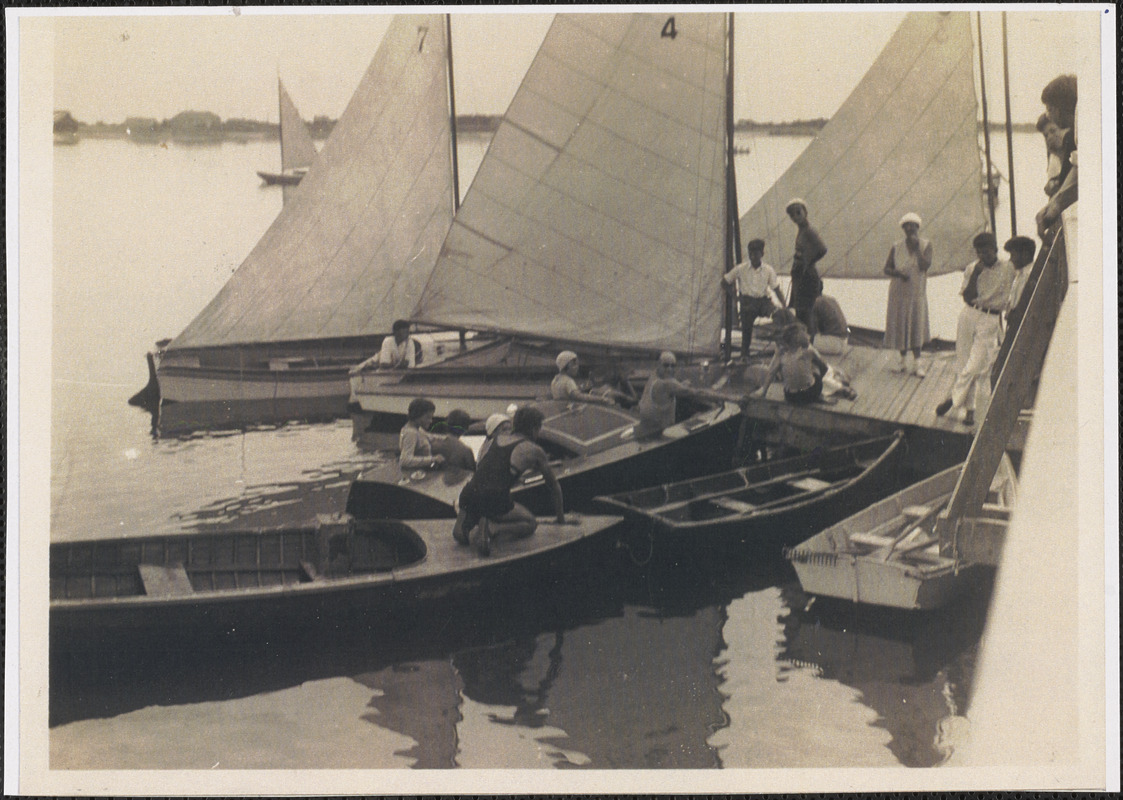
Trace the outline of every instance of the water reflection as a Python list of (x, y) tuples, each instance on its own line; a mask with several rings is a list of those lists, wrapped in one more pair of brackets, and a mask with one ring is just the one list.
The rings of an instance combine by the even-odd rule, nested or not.
[(812, 668), (820, 680), (838, 682), (858, 691), (861, 704), (877, 712), (871, 724), (890, 733), (887, 749), (905, 766), (933, 767), (947, 758), (956, 738), (957, 719), (965, 714), (978, 639), (984, 626), (988, 594), (987, 587), (938, 612), (918, 615), (845, 603), (814, 602), (808, 607), (808, 598), (792, 586), (781, 592), (783, 641), (778, 657), (783, 660), (782, 675)]
[(412, 739), (411, 747), (395, 750), (393, 755), (412, 759), (412, 767), (418, 769), (450, 768), (456, 766), (457, 743), (457, 725), (460, 720), (460, 682), (456, 672), (446, 658), (396, 663), (377, 671), (352, 676), (355, 681), (376, 692), (368, 704), (372, 711), (361, 715), (362, 719), (380, 728), (400, 733)]

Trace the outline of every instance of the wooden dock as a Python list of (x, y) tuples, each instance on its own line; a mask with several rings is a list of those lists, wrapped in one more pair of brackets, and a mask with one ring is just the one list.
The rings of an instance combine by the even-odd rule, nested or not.
[[(950, 397), (952, 384), (956, 382), (956, 354), (952, 351), (924, 352), (921, 357), (926, 373), (923, 379), (909, 373), (893, 371), (898, 354), (881, 348), (851, 345), (840, 355), (824, 355), (823, 360), (845, 373), (858, 396), (852, 400), (830, 398), (804, 406), (795, 406), (785, 401), (783, 384), (776, 380), (765, 397), (750, 397), (748, 412), (749, 417), (810, 431), (804, 442), (811, 442), (810, 430), (822, 435), (832, 430), (840, 437), (879, 434), (896, 427), (911, 429), (912, 439), (918, 434), (933, 446), (952, 445), (961, 458), (976, 430), (955, 419), (935, 416), (935, 409), (944, 398)], [(750, 391), (759, 385), (769, 364), (764, 341), (749, 365), (734, 364), (724, 368), (729, 377), (723, 391)]]

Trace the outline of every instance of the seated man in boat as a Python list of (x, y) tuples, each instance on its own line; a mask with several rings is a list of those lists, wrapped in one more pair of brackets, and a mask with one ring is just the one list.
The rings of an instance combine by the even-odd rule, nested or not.
[(476, 467), (476, 460), (471, 448), (464, 444), (460, 439), (467, 431), (471, 421), (469, 414), (461, 409), (455, 409), (449, 413), (445, 423), (436, 432), (445, 434), (432, 439), (432, 452), (442, 456), (446, 465), (469, 471), (474, 471)]
[(407, 422), (400, 431), (399, 446), (399, 466), (403, 472), (420, 469), (436, 469), (444, 464), (444, 456), (434, 453), (429, 432), (435, 412), (435, 403), (425, 398), (416, 398), (410, 402), (407, 411)]
[(497, 538), (524, 538), (533, 534), (537, 526), (537, 519), (528, 509), (512, 501), (511, 490), (523, 474), (536, 471), (541, 473), (552, 496), (558, 523), (566, 523), (562, 491), (544, 450), (534, 441), (542, 427), (544, 416), (538, 408), (526, 406), (515, 411), (511, 432), (497, 432), (492, 444), (481, 458), (474, 475), (460, 494), (458, 516), (452, 533), (458, 543), (472, 545), (480, 556), (490, 556), (492, 541)]
[(635, 438), (651, 438), (661, 435), (663, 430), (676, 423), (677, 398), (682, 397), (705, 401), (743, 403), (744, 397), (693, 387), (674, 378), (677, 366), (677, 359), (673, 353), (665, 351), (660, 354), (656, 370), (648, 380), (638, 405), (640, 420), (635, 429)]
[(369, 367), (375, 367), (379, 369), (402, 369), (413, 368), (422, 362), (423, 350), (421, 343), (410, 334), (410, 323), (405, 320), (396, 320), (392, 326), (392, 335), (383, 339), (380, 352), (350, 369), (351, 375), (359, 374)]
[(573, 402), (580, 402), (607, 405), (613, 405), (613, 400), (607, 396), (583, 392), (576, 381), (579, 371), (578, 355), (572, 351), (567, 350), (561, 352), (556, 359), (558, 374), (553, 378), (550, 388), (550, 395), (552, 399)]

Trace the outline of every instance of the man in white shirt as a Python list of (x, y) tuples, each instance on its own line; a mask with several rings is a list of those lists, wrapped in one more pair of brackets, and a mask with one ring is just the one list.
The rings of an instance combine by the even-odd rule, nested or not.
[(750, 262), (741, 262), (723, 276), (723, 283), (729, 292), (736, 287), (739, 294), (740, 315), (742, 334), (742, 360), (748, 360), (755, 321), (756, 317), (770, 317), (775, 307), (785, 306), (779, 294), (779, 280), (774, 268), (762, 261), (765, 244), (762, 239), (754, 239), (747, 243), (746, 251)]
[(1010, 261), (998, 258), (996, 238), (992, 233), (984, 232), (974, 237), (973, 244), (978, 258), (965, 269), (961, 293), (965, 303), (958, 320), (956, 350), (957, 375), (950, 397), (941, 402), (935, 410), (938, 417), (953, 411), (953, 417), (962, 413), (962, 423), (969, 426), (985, 414), (990, 401), (990, 373), (1000, 346), (1002, 314), (1008, 310), (1014, 278), (1014, 268)]
[(420, 345), (415, 338), (410, 335), (410, 325), (408, 321), (398, 320), (393, 323), (391, 336), (384, 338), (379, 356), (379, 369), (403, 369), (415, 367), (419, 360)]

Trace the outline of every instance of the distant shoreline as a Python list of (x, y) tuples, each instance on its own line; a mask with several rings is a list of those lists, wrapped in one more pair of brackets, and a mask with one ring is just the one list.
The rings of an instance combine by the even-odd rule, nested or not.
[[(238, 118), (223, 120), (209, 112), (185, 111), (169, 119), (159, 121), (153, 118), (131, 117), (120, 123), (97, 122), (92, 124), (76, 120), (66, 111), (55, 111), (55, 132), (85, 138), (119, 138), (143, 141), (244, 142), (279, 138), (279, 124)], [(760, 122), (743, 118), (734, 124), (734, 133), (776, 136), (815, 136), (829, 121), (823, 118), (777, 122)], [(468, 134), (493, 134), (498, 128), (503, 116), (470, 114), (456, 116), (457, 132)], [(320, 115), (307, 125), (312, 139), (325, 140), (337, 121)], [(1032, 133), (1036, 131), (1035, 123), (1013, 123), (1012, 130), (1021, 133)], [(1005, 130), (1005, 123), (993, 122), (989, 125), (992, 132)]]

